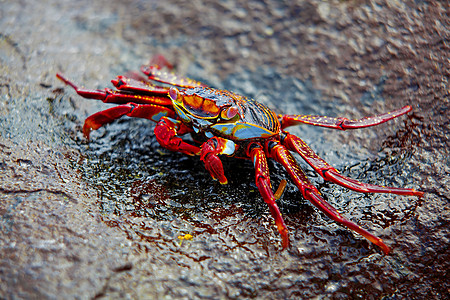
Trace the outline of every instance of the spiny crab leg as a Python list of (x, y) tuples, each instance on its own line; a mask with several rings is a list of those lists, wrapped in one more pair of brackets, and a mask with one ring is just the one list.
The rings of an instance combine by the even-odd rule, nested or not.
[(92, 99), (100, 100), (105, 103), (109, 103), (124, 104), (131, 102), (139, 104), (153, 104), (167, 106), (171, 106), (172, 104), (170, 98), (166, 97), (157, 96), (141, 95), (116, 91), (106, 88), (103, 90), (93, 90), (80, 88), (62, 75), (58, 73), (56, 76), (66, 84), (72, 87), (77, 93), (79, 95), (85, 98)]
[(290, 126), (297, 125), (301, 123), (304, 123), (309, 125), (325, 127), (341, 130), (363, 128), (378, 125), (393, 119), (407, 113), (413, 109), (408, 105), (404, 107), (390, 112), (389, 112), (378, 115), (377, 116), (365, 117), (358, 120), (351, 120), (342, 117), (338, 118), (324, 116), (302, 115), (283, 115), (281, 118), (282, 129), (286, 128)]
[(131, 117), (143, 118), (158, 122), (162, 116), (174, 117), (174, 112), (169, 108), (162, 106), (148, 104), (142, 105), (131, 103), (123, 105), (119, 105), (96, 113), (90, 116), (86, 119), (84, 124), (83, 129), (84, 136), (88, 139), (92, 130), (96, 130), (105, 125), (110, 123), (119, 118), (125, 115)]
[(157, 86), (145, 81), (138, 80), (136, 79), (123, 76), (117, 76), (117, 78), (112, 80), (111, 81), (116, 88), (122, 91), (137, 93), (143, 93), (152, 96), (161, 96), (168, 97), (168, 89), (166, 88)]
[(312, 185), (304, 173), (297, 164), (294, 158), (286, 148), (279, 143), (268, 148), (270, 156), (283, 165), (298, 188), (302, 192), (303, 196), (330, 218), (340, 224), (358, 233), (376, 245), (380, 247), (385, 254), (390, 253), (390, 248), (379, 238), (373, 235), (356, 224), (346, 219), (333, 207), (322, 198), (317, 188)]
[(173, 73), (163, 71), (157, 66), (149, 65), (151, 66), (141, 66), (141, 70), (144, 74), (148, 76), (148, 79), (167, 84), (184, 88), (203, 87), (207, 87), (207, 85), (189, 78), (183, 77), (178, 76)]
[(287, 248), (289, 246), (289, 242), (288, 231), (283, 219), (280, 211), (276, 203), (276, 199), (272, 191), (271, 187), (269, 170), (265, 153), (261, 145), (254, 143), (249, 146), (248, 155), (252, 160), (254, 164), (255, 168), (255, 179), (258, 189), (264, 200), (267, 204), (274, 220), (278, 230), (282, 238), (282, 244), (283, 248)]
[(300, 138), (294, 135), (287, 133), (283, 141), (283, 143), (289, 150), (297, 152), (314, 170), (326, 180), (330, 181), (355, 191), (365, 193), (391, 193), (401, 195), (409, 195), (422, 197), (425, 192), (418, 191), (411, 189), (404, 188), (388, 187), (363, 183), (340, 174), (338, 171), (321, 158)]

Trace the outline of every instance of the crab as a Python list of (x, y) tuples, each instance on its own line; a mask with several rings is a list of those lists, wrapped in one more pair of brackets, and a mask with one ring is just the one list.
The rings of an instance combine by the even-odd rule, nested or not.
[[(374, 116), (353, 120), (342, 117), (334, 117), (307, 115), (287, 115), (277, 114), (266, 106), (252, 99), (230, 91), (212, 88), (203, 83), (184, 77), (177, 76), (170, 71), (172, 67), (163, 56), (156, 56), (150, 64), (140, 67), (146, 78), (136, 73), (131, 73), (127, 76), (119, 76), (111, 81), (116, 89), (95, 90), (80, 88), (59, 73), (55, 75), (66, 84), (72, 87), (80, 96), (118, 105), (91, 115), (85, 121), (83, 128), (84, 135), (88, 140), (91, 132), (123, 116), (142, 118), (157, 122), (154, 131), (156, 139), (162, 147), (191, 156), (198, 156), (213, 179), (227, 185), (227, 179), (224, 172), (221, 156), (226, 156), (251, 160), (255, 168), (255, 183), (263, 199), (267, 204), (281, 238), (282, 249), (289, 247), (288, 230), (276, 201), (276, 197), (272, 189), (267, 158), (273, 159), (283, 166), (302, 195), (327, 216), (336, 222), (358, 233), (377, 246), (387, 255), (391, 249), (379, 238), (344, 217), (322, 197), (318, 189), (313, 185), (299, 166), (291, 152), (299, 154), (325, 181), (329, 181), (355, 191), (365, 193), (389, 193), (422, 197), (424, 193), (415, 189), (391, 187), (363, 183), (345, 176), (321, 158), (300, 138), (284, 130), (289, 126), (305, 124), (340, 130), (358, 129), (381, 124), (410, 112), (412, 108), (408, 105), (396, 110)], [(187, 133), (193, 137), (189, 142), (180, 138)]]

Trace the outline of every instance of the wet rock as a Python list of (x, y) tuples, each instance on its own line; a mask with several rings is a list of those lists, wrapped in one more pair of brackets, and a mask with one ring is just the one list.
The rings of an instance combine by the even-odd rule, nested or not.
[[(448, 246), (449, 153), (448, 102), (448, 14), (442, 1), (335, 1), (330, 2), (228, 1), (212, 2), (172, 1), (80, 1), (12, 1), (3, 3), (0, 8), (0, 298), (92, 298), (312, 298), (316, 297), (345, 298), (439, 298), (449, 292), (448, 281), (443, 280), (449, 267)], [(327, 183), (301, 163), (326, 199), (346, 216), (382, 238), (394, 249), (391, 255), (384, 256), (364, 239), (336, 225), (306, 202), (294, 186), (289, 184), (279, 204), (290, 231), (292, 248), (282, 251), (273, 221), (255, 186), (253, 168), (249, 162), (227, 159), (224, 164), (230, 183), (226, 188), (213, 182), (198, 160), (162, 150), (152, 135), (152, 125), (144, 120), (123, 119), (93, 133), (88, 145), (80, 131), (85, 117), (108, 106), (101, 102), (84, 100), (54, 78), (59, 71), (83, 86), (103, 89), (114, 76), (137, 69), (157, 53), (164, 53), (181, 73), (215, 86), (247, 94), (281, 111), (358, 118), (410, 104), (415, 110), (407, 117), (370, 129), (341, 133), (303, 126), (291, 129), (344, 174), (365, 182), (421, 188), (427, 193), (423, 199), (385, 195), (361, 195)], [(274, 187), (287, 175), (278, 165), (270, 162)], [(187, 234), (194, 236), (191, 240), (178, 239)]]
[(1, 213), (0, 226), (1, 231), (0, 242), (2, 255), (0, 260), (1, 268), (1, 281), (0, 288), (4, 297), (9, 298), (55, 298), (62, 294), (66, 297), (94, 297), (114, 274), (120, 271), (127, 262), (124, 258), (128, 241), (121, 232), (106, 225), (95, 205), (96, 193), (80, 182), (77, 174), (67, 163), (68, 156), (41, 143), (15, 144), (0, 138), (0, 158), (2, 162), (0, 180), (0, 209)]

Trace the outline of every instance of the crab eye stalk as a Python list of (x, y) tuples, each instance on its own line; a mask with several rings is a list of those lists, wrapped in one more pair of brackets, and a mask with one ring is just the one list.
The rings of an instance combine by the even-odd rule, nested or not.
[(221, 111), (221, 118), (225, 120), (230, 120), (234, 118), (238, 113), (238, 109), (236, 107), (232, 106)]
[(176, 88), (172, 87), (169, 90), (169, 96), (171, 99), (171, 100), (176, 102), (179, 103), (181, 102), (181, 100), (179, 96), (179, 92)]

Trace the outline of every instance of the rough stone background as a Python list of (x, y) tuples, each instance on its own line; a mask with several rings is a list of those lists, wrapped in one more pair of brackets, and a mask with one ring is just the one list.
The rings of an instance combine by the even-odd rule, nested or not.
[[(442, 299), (449, 296), (449, 184), (449, 53), (450, 27), (449, 4), (445, 1), (221, 1), (204, 3), (200, 1), (51, 1), (0, 1), (0, 298), (12, 299), (27, 298), (150, 298), (335, 298), (392, 299), (411, 298)], [(168, 152), (158, 146), (147, 121), (125, 118), (94, 133), (88, 145), (80, 133), (84, 118), (107, 105), (82, 99), (54, 77), (58, 71), (86, 87), (103, 88), (111, 78), (137, 68), (159, 52), (177, 66), (177, 72), (219, 87), (243, 93), (282, 111), (357, 118), (387, 111), (409, 104), (415, 108), (413, 114), (374, 128), (344, 133), (304, 126), (291, 130), (308, 142), (314, 150), (346, 175), (371, 183), (419, 188), (427, 193), (423, 199), (390, 195), (362, 195), (323, 181), (301, 162), (326, 199), (348, 217), (382, 238), (394, 249), (388, 257), (362, 238), (335, 224), (311, 206), (291, 184), (279, 202), (290, 232), (292, 247), (283, 252), (269, 212), (254, 186), (252, 165), (242, 161), (224, 160), (230, 184), (224, 187), (212, 181), (197, 159)], [(286, 175), (280, 167), (271, 163), (274, 186)], [(181, 241), (178, 237), (190, 233), (194, 239)]]

